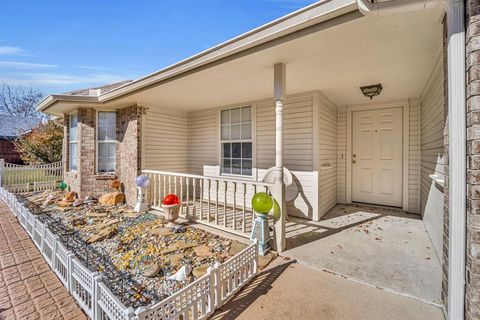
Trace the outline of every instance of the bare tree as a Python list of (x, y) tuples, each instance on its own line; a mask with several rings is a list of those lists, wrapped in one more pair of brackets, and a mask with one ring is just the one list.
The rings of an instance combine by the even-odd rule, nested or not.
[(9, 115), (26, 117), (26, 116), (43, 118), (43, 115), (35, 110), (36, 104), (43, 98), (44, 94), (40, 91), (30, 86), (13, 86), (6, 83), (3, 83), (0, 89), (0, 113)]

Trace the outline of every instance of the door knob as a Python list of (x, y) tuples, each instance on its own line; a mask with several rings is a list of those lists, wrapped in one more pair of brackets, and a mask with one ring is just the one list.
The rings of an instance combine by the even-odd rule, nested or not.
[(351, 162), (355, 164), (357, 162), (355, 160), (351, 160), (353, 161)]
[(356, 154), (351, 155), (353, 156), (354, 159), (356, 156)]

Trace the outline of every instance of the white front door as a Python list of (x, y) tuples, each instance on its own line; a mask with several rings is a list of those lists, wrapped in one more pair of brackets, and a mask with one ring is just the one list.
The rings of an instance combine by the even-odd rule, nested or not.
[(402, 108), (390, 108), (373, 110), (353, 112), (352, 123), (352, 157), (351, 161), (352, 169), (352, 201), (400, 207), (402, 206), (402, 185), (403, 121)]

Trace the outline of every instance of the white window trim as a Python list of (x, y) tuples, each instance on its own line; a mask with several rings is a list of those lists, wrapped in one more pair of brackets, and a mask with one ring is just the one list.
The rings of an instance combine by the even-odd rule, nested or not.
[[(68, 171), (71, 172), (75, 173), (78, 171), (79, 163), (78, 165), (79, 155), (78, 132), (78, 114), (75, 110), (75, 112), (68, 114), (68, 142)], [(71, 166), (72, 161), (71, 156), (71, 148), (70, 148), (72, 143), (75, 143), (77, 147), (77, 161), (76, 165), (77, 169), (72, 169)], [(71, 139), (70, 131), (71, 129), (71, 118), (72, 116), (76, 116), (77, 120), (76, 129), (76, 140), (73, 142)]]
[[(255, 138), (255, 105), (252, 103), (247, 103), (243, 104), (240, 104), (225, 106), (218, 108), (217, 117), (218, 118), (217, 123), (218, 141), (217, 145), (218, 149), (218, 176), (220, 176), (242, 180), (250, 181), (251, 180), (255, 180), (257, 172), (256, 173), (255, 150), (256, 146), (254, 136)], [(250, 106), (251, 118), (251, 138), (243, 140), (227, 140), (223, 141), (221, 135), (222, 122), (221, 121), (221, 115), (222, 111), (235, 109), (240, 108), (246, 108)], [(222, 143), (243, 143), (252, 143), (252, 157), (251, 159), (252, 163), (251, 174), (249, 175), (226, 173), (222, 173), (223, 160), (223, 156)]]
[[(101, 141), (98, 139), (99, 135), (99, 113), (102, 112), (111, 112), (115, 113), (116, 117), (116, 111), (106, 110), (97, 110), (96, 113), (96, 130), (95, 143), (96, 147), (95, 156), (95, 171), (97, 175), (111, 175), (116, 174), (116, 170), (117, 160), (115, 156), (114, 165), (115, 170), (111, 172), (99, 172), (98, 167), (99, 148), (99, 144), (104, 143), (114, 143), (115, 145), (115, 152), (116, 154), (117, 146), (117, 140), (101, 140)], [(117, 124), (115, 120), (115, 133), (117, 129)]]

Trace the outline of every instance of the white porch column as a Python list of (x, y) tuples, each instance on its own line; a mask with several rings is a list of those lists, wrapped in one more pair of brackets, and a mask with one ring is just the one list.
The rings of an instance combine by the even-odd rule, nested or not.
[(448, 89), (449, 145), (449, 245), (448, 278), (448, 319), (455, 320), (464, 320), (465, 290), (465, 263), (466, 241), (466, 100), (465, 93), (466, 89), (465, 78), (465, 15), (464, 0), (449, 0), (447, 15), (448, 39)]
[(285, 199), (285, 186), (283, 182), (283, 105), (285, 96), (286, 82), (286, 69), (285, 64), (279, 63), (274, 65), (274, 96), (275, 104), (276, 126), (276, 149), (274, 185), (272, 189), (272, 194), (280, 207), (276, 209), (280, 211), (280, 212), (276, 214), (276, 218), (274, 226), (274, 246), (277, 251), (282, 252), (286, 247), (285, 226), (287, 213)]

